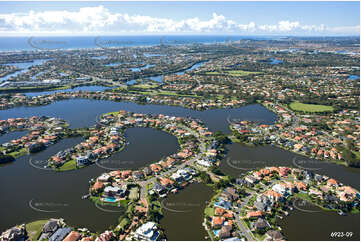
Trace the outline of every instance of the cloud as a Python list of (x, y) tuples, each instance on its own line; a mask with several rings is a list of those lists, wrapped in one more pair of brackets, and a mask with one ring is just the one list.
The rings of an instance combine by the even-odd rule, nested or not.
[(214, 12), (208, 20), (202, 20), (197, 17), (180, 20), (174, 20), (170, 18), (160, 18), (142, 15), (130, 15), (126, 13), (115, 13), (102, 6), (96, 7), (85, 7), (72, 11), (31, 11), (24, 13), (18, 13), (0, 14), (0, 33), (11, 34), (29, 34), (33, 35), (40, 34), (110, 34), (129, 33), (133, 34), (140, 33), (215, 33), (252, 34), (305, 34), (309, 33), (320, 34), (359, 34), (359, 26), (329, 27), (322, 25), (304, 25), (298, 21), (282, 20), (277, 23), (272, 25), (268, 24), (258, 25), (253, 21), (246, 23), (238, 23)]

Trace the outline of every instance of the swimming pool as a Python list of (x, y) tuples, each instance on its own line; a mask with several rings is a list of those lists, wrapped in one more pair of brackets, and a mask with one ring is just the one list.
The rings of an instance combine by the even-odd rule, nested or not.
[(116, 198), (112, 197), (107, 197), (103, 199), (105, 202), (116, 202)]

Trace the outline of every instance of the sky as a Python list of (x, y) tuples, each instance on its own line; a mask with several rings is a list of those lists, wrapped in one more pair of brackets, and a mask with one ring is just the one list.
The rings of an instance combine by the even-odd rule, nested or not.
[(215, 35), (219, 34), (240, 35), (283, 35), (318, 36), (360, 35), (360, 2), (262, 2), (149, 2), (100, 2), (96, 1), (78, 2), (12, 2), (0, 1), (0, 36), (59, 35), (117, 35), (166, 34), (198, 34)]

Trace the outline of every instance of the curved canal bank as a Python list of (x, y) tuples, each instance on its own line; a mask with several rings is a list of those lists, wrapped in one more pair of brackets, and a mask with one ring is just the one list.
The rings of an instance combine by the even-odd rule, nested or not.
[[(106, 171), (99, 167), (93, 166), (71, 172), (57, 173), (35, 169), (28, 164), (30, 156), (25, 156), (12, 163), (0, 168), (0, 182), (7, 185), (0, 189), (4, 197), (1, 201), (1, 214), (8, 219), (0, 222), (0, 230), (2, 231), (16, 224), (51, 217), (63, 217), (72, 226), (86, 227), (95, 231), (103, 231), (111, 225), (116, 224), (117, 219), (121, 213), (108, 213), (98, 209), (91, 201), (79, 199), (88, 192), (88, 181)], [(155, 105), (141, 105), (132, 103), (79, 99), (74, 99), (56, 102), (47, 106), (31, 107), (19, 107), (7, 110), (0, 110), (1, 119), (16, 117), (30, 117), (35, 115), (42, 115), (59, 117), (69, 122), (71, 128), (76, 128), (94, 125), (97, 118), (103, 113), (124, 110), (141, 113), (147, 113), (186, 116), (202, 119), (212, 131), (220, 130), (230, 134), (227, 118), (247, 119), (272, 123), (278, 118), (275, 114), (260, 105), (256, 104), (233, 109), (219, 109), (203, 111), (195, 111), (179, 107)], [(271, 146), (250, 147), (237, 144), (231, 144), (226, 158), (237, 161), (231, 164), (239, 166), (247, 165), (245, 171), (260, 166), (268, 166), (279, 165), (291, 166), (300, 165), (312, 168), (318, 168), (315, 172), (326, 175), (359, 189), (359, 169), (348, 168), (321, 161), (313, 161), (303, 162), (304, 158), (293, 153)], [(157, 131), (133, 131), (129, 129), (127, 140), (131, 143), (118, 155), (113, 155), (110, 159), (119, 159), (124, 158), (124, 167), (131, 168), (131, 163), (126, 164), (129, 160), (139, 162), (153, 162), (169, 152), (175, 139), (160, 131), (161, 135), (157, 136)], [(191, 217), (184, 215), (185, 226), (191, 221), (198, 224), (189, 227), (186, 233), (192, 235), (191, 240), (203, 240), (206, 235), (198, 231), (205, 231), (199, 227), (203, 221), (203, 210), (196, 207)], [(177, 221), (179, 215), (164, 211), (164, 217), (161, 221), (169, 240), (179, 240), (179, 225)], [(61, 150), (71, 147), (80, 142), (80, 138), (61, 140), (55, 145), (40, 153), (32, 155), (33, 160), (44, 160)], [(183, 196), (194, 185), (192, 185), (175, 195), (170, 195), (167, 199), (177, 204), (185, 201)], [(223, 161), (220, 169), (225, 173), (236, 177), (240, 175), (240, 170), (228, 165)], [(202, 189), (197, 192), (191, 191), (189, 196), (193, 199), (209, 200)], [(336, 214), (328, 219), (334, 220), (329, 223), (336, 226), (340, 223), (347, 223), (346, 219)], [(309, 228), (302, 224), (304, 231), (311, 230), (308, 234), (308, 239), (312, 239), (318, 231), (317, 226), (313, 225)], [(35, 211), (28, 206), (30, 201), (41, 209), (56, 211), (50, 213)], [(302, 215), (292, 212), (288, 218), (308, 222)], [(288, 223), (284, 228), (285, 234), (287, 229), (299, 229), (299, 223)], [(142, 155), (138, 147), (142, 147), (146, 153)], [(18, 218), (12, 215), (21, 213), (23, 218)], [(150, 156), (152, 154), (160, 154), (159, 158)], [(176, 221), (167, 223), (167, 219)], [(245, 163), (237, 162), (244, 159)], [(155, 147), (159, 143), (159, 149)], [(359, 218), (359, 214), (353, 217)], [(331, 229), (337, 230), (337, 226)], [(173, 146), (176, 151), (177, 146)]]
[[(89, 186), (88, 181), (92, 178), (96, 177), (109, 170), (93, 165), (85, 168), (67, 172), (57, 172), (35, 168), (29, 163), (29, 159), (31, 159), (32, 164), (41, 168), (44, 161), (53, 155), (60, 151), (74, 146), (82, 141), (82, 138), (72, 138), (62, 140), (42, 152), (21, 157), (14, 162), (0, 168), (0, 182), (7, 185), (0, 188), (3, 198), (0, 202), (0, 213), (8, 219), (0, 221), (0, 232), (16, 224), (47, 218), (62, 217), (72, 226), (82, 227), (86, 227), (94, 231), (102, 232), (110, 226), (115, 224), (119, 216), (122, 212), (107, 212), (96, 207), (92, 201), (80, 199), (83, 195), (88, 193)], [(178, 150), (179, 146), (176, 138), (162, 131), (155, 130), (150, 128), (129, 128), (126, 132), (126, 140), (131, 142), (116, 156), (110, 157), (111, 165), (120, 166), (125, 164), (128, 168), (131, 166), (137, 168), (147, 165), (144, 163), (157, 161), (163, 156), (174, 153)], [(130, 156), (133, 164), (129, 164)], [(22, 216), (14, 216), (14, 214), (22, 214)]]
[(241, 174), (254, 169), (269, 166), (284, 166), (305, 169), (319, 174), (326, 175), (354, 188), (360, 189), (360, 170), (356, 168), (347, 167), (329, 162), (322, 161), (308, 158), (280, 148), (268, 145), (253, 147), (236, 143), (234, 143), (227, 146), (228, 151), (227, 156), (221, 161), (220, 169), (225, 175), (229, 175), (232, 177), (237, 177)]
[[(288, 240), (295, 241), (316, 241), (339, 240), (360, 241), (360, 214), (349, 214), (345, 216), (341, 216), (334, 212), (327, 212), (309, 204), (301, 207), (304, 211), (295, 209), (290, 213), (291, 214), (278, 221), (283, 230), (282, 231)], [(345, 236), (333, 236), (332, 232), (343, 232)]]
[(237, 119), (242, 119), (253, 121), (259, 121), (268, 124), (274, 123), (277, 119), (277, 115), (259, 104), (254, 104), (232, 109), (217, 109), (201, 111), (197, 111), (180, 107), (159, 105), (142, 105), (134, 103), (106, 101), (104, 100), (70, 99), (55, 102), (45, 106), (23, 107), (17, 107), (5, 110), (0, 110), (0, 115), (2, 119), (22, 117), (30, 117), (36, 115), (40, 116), (42, 115), (54, 117), (59, 117), (65, 120), (70, 124), (70, 128), (79, 128), (94, 125), (101, 114), (115, 111), (124, 110), (132, 112), (170, 115), (181, 117), (187, 117), (189, 116), (203, 120), (206, 126), (213, 131), (219, 130), (226, 133), (230, 133), (229, 124), (226, 118)]
[[(213, 193), (212, 188), (202, 183), (194, 183), (175, 194), (171, 194), (161, 202), (163, 206), (162, 209), (164, 216), (160, 222), (161, 227), (164, 228), (168, 240), (187, 241), (197, 240), (200, 241), (204, 240), (208, 235), (203, 226), (202, 227), (204, 210), (206, 206), (206, 202), (211, 198)], [(184, 231), (181, 234), (180, 231)]]

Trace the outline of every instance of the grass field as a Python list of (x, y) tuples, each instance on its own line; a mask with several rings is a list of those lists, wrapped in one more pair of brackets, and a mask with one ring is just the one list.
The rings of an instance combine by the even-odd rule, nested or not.
[(111, 115), (115, 116), (119, 114), (119, 111), (114, 111), (116, 112), (110, 112), (102, 114), (101, 117), (109, 115)]
[(39, 220), (37, 221), (36, 221), (26, 224), (26, 230), (28, 233), (29, 238), (31, 241), (38, 240), (39, 237), (41, 233), (43, 225), (49, 220)]
[(159, 86), (159, 84), (155, 84), (150, 83), (146, 84), (137, 84), (132, 86), (132, 87), (137, 88), (146, 89), (155, 88)]
[(230, 75), (233, 76), (246, 76), (252, 74), (259, 74), (262, 72), (252, 72), (240, 70), (233, 70), (229, 71), (225, 71)]
[(208, 217), (213, 217), (214, 215), (215, 209), (213, 208), (206, 208), (205, 211), (205, 215), (210, 216)]
[(73, 159), (67, 162), (58, 169), (56, 170), (59, 171), (67, 171), (77, 169), (76, 165), (76, 161), (77, 160)]
[(20, 150), (9, 153), (6, 155), (10, 155), (14, 157), (14, 158), (18, 158), (22, 156), (27, 154), (28, 153), (26, 149), (25, 148), (21, 148)]
[(289, 105), (292, 110), (296, 111), (313, 112), (330, 112), (334, 111), (334, 108), (332, 106), (320, 105), (310, 104), (306, 104), (298, 102), (293, 102)]
[(172, 96), (189, 97), (195, 97), (200, 98), (202, 97), (194, 94), (192, 95), (183, 94), (179, 94), (174, 92), (166, 91), (130, 91), (128, 92), (135, 93), (136, 93), (144, 95), (155, 95)]

